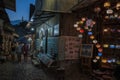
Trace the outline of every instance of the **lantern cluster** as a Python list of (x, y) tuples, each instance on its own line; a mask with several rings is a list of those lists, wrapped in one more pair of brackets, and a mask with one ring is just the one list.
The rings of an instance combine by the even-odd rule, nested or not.
[(96, 22), (91, 19), (85, 18), (81, 18), (81, 20), (76, 22), (74, 25), (74, 27), (75, 27), (78, 32), (79, 30), (79, 34), (78, 37), (82, 38), (83, 37), (83, 33), (87, 30), (88, 31), (88, 35), (92, 35), (93, 34), (92, 29)]
[(74, 25), (74, 27), (75, 27), (77, 31), (79, 31), (80, 34), (77, 36), (81, 38), (83, 37), (83, 34), (86, 30), (87, 32), (89, 37), (92, 41), (93, 44), (95, 44), (98, 51), (97, 57), (96, 55), (94, 60), (93, 61), (93, 62), (97, 62), (100, 58), (102, 55), (103, 50), (102, 45), (99, 44), (97, 39), (95, 37), (92, 30), (93, 30), (93, 28), (96, 23), (96, 22), (91, 19), (85, 18), (81, 18), (81, 20), (76, 22)]

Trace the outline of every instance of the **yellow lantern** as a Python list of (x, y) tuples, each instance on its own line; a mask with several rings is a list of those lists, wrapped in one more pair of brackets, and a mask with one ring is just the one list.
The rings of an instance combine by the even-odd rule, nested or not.
[(111, 6), (110, 2), (105, 2), (104, 5), (105, 8), (109, 8)]
[(102, 59), (102, 61), (101, 59), (102, 63), (107, 63), (107, 59)]
[(104, 48), (108, 48), (110, 46), (108, 44), (104, 44), (103, 46)]
[(81, 21), (80, 20), (80, 24), (83, 24), (85, 22)]

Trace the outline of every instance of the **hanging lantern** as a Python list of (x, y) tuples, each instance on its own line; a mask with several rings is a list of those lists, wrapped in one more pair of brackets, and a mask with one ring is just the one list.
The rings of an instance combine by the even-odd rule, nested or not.
[(93, 40), (93, 43), (96, 44), (97, 42), (97, 40)]
[(116, 61), (115, 57), (114, 59), (113, 57), (112, 62), (115, 63)]
[(86, 21), (86, 18), (82, 18), (82, 21)]
[(114, 17), (117, 18), (118, 16), (117, 12), (116, 14), (115, 12)]
[(109, 45), (108, 44), (104, 44), (103, 46), (104, 48), (108, 48)]
[(102, 63), (107, 63), (107, 59), (102, 59), (102, 61), (101, 59)]
[(94, 59), (93, 62), (96, 63), (97, 61), (97, 59)]
[(110, 1), (109, 3), (108, 1), (104, 3), (104, 7), (107, 8), (109, 8), (111, 6)]
[(81, 21), (80, 20), (80, 24), (83, 24), (85, 22)]
[(81, 34), (79, 34), (78, 37), (81, 38), (84, 36)]
[(78, 27), (78, 24), (74, 24), (74, 27)]
[(82, 28), (78, 27), (76, 29), (77, 31), (81, 31), (79, 30)]
[(96, 38), (92, 35), (91, 34), (90, 39), (93, 39)]
[(105, 19), (109, 19), (109, 16), (105, 16)]
[(104, 32), (108, 32), (108, 29), (104, 29)]
[(100, 44), (96, 44), (96, 47), (99, 48), (102, 46)]
[(115, 48), (115, 45), (110, 45), (110, 48), (113, 48), (111, 49)]
[(108, 14), (112, 14), (113, 12), (113, 10), (111, 9), (109, 9), (105, 12)]
[(84, 30), (82, 29), (81, 28), (80, 33), (84, 33)]
[(112, 60), (110, 59), (107, 60), (108, 63), (112, 63)]
[(92, 29), (88, 29), (88, 31), (92, 31)]
[(98, 51), (101, 52), (104, 50), (101, 48), (99, 48)]
[(89, 29), (88, 26), (84, 26), (84, 29), (87, 29), (85, 30)]
[(76, 24), (79, 24), (79, 22), (76, 22)]
[(116, 63), (120, 65), (120, 60), (117, 60)]
[(88, 35), (92, 35), (93, 33), (89, 31), (88, 34)]
[(99, 60), (101, 58), (98, 56), (96, 56), (96, 59)]
[(98, 52), (98, 56), (100, 56), (101, 58), (102, 54), (101, 52), (100, 52)]
[(95, 25), (97, 23), (94, 21), (92, 21), (92, 24)]
[(116, 5), (116, 9), (119, 10), (120, 8), (120, 3), (119, 1)]

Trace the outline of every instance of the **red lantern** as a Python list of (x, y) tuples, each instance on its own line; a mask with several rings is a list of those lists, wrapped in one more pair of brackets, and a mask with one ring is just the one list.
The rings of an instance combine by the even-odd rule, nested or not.
[(104, 50), (101, 48), (99, 48), (98, 51), (101, 52)]
[(81, 28), (80, 33), (84, 33), (84, 30), (82, 29)]

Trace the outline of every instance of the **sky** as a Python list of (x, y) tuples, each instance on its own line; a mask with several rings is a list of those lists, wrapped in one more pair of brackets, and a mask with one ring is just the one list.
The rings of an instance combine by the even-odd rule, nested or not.
[(10, 19), (10, 21), (19, 20), (21, 20), (23, 16), (24, 21), (25, 20), (27, 20), (28, 22), (29, 18), (29, 7), (30, 3), (35, 4), (35, 0), (16, 0), (16, 11), (14, 11), (7, 9), (6, 10)]

